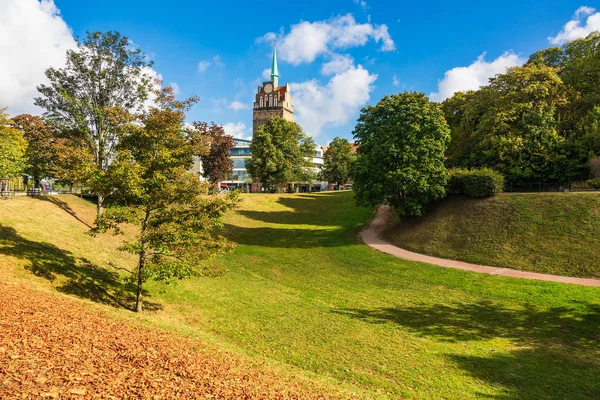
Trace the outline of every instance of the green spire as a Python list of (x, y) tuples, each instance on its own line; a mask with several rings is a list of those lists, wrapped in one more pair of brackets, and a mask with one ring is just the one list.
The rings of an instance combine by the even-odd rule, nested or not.
[(272, 67), (270, 76), (272, 81), (274, 82), (274, 86), (277, 87), (278, 85), (278, 76), (279, 78), (278, 72), (277, 61), (276, 48), (274, 43), (273, 53), (272, 66)]

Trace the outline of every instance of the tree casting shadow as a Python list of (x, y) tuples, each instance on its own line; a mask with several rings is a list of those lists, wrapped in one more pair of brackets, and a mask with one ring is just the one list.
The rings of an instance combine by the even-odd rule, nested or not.
[[(135, 289), (134, 285), (124, 283), (117, 273), (100, 267), (83, 258), (76, 257), (70, 252), (59, 248), (51, 243), (31, 241), (19, 235), (14, 228), (0, 225), (0, 254), (3, 254), (28, 261), (26, 268), (36, 275), (51, 281), (60, 281), (56, 290), (96, 302), (119, 308), (133, 309), (135, 301)], [(149, 310), (157, 310), (161, 308), (159, 304), (146, 301), (144, 306)]]
[(448, 359), (471, 376), (502, 388), (502, 395), (491, 396), (480, 393), (477, 397), (500, 399), (600, 399), (600, 309), (600, 305), (588, 303), (573, 303), (571, 307), (559, 307), (544, 309), (529, 305), (519, 309), (509, 309), (490, 302), (474, 304), (429, 305), (400, 308), (381, 308), (369, 310), (353, 309), (334, 309), (332, 312), (374, 324), (394, 323), (406, 327), (422, 336), (450, 342), (478, 341), (499, 338), (509, 339), (519, 349), (506, 352), (498, 351), (487, 357), (461, 354), (447, 354)]
[(73, 217), (78, 221), (83, 224), (90, 229), (93, 227), (80, 218), (67, 202), (59, 199), (59, 198), (48, 195), (49, 196), (43, 196), (37, 197), (38, 200), (45, 201), (49, 202), (58, 206), (62, 210), (66, 212)]

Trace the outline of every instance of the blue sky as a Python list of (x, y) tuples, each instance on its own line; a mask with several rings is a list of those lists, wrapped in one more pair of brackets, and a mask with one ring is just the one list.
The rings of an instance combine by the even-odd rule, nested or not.
[[(16, 14), (33, 25), (40, 10), (52, 19), (35, 25), (54, 27), (62, 21), (76, 35), (84, 35), (86, 30), (116, 30), (129, 37), (155, 60), (154, 70), (161, 75), (166, 84), (176, 83), (181, 97), (199, 95), (202, 101), (189, 113), (189, 120), (216, 121), (238, 136), (247, 136), (251, 133), (253, 95), (264, 71), (269, 67), (272, 42), (277, 42), (280, 50), (279, 66), (281, 83), (291, 82), (298, 122), (323, 145), (336, 136), (350, 137), (360, 108), (366, 104), (374, 104), (383, 96), (405, 90), (421, 91), (439, 100), (457, 90), (484, 83), (488, 77), (510, 66), (522, 63), (533, 51), (551, 46), (549, 38), (564, 33), (554, 41), (559, 44), (582, 33), (563, 27), (571, 20), (577, 22), (581, 32), (596, 28), (600, 15), (592, 9), (596, 4), (571, 0), (483, 2), (465, 1), (433, 1), (423, 2), (334, 0), (289, 2), (285, 5), (244, 1), (205, 1), (105, 0), (96, 2), (75, 0), (0, 0), (0, 33), (14, 35), (17, 43), (23, 33), (14, 21)], [(27, 51), (27, 42), (41, 47), (52, 28), (40, 29), (40, 40), (35, 40), (30, 31), (19, 52)], [(12, 97), (0, 96), (0, 107), (6, 104), (13, 113), (28, 109)], [(27, 79), (18, 75), (25, 73), (0, 62), (0, 73), (4, 67), (22, 83), (23, 98), (27, 98)], [(30, 49), (40, 64), (56, 62), (59, 56)], [(47, 43), (46, 47), (62, 49), (69, 46), (64, 29), (59, 27), (56, 38), (61, 44)], [(1, 10), (13, 6), (11, 21), (3, 21)], [(450, 72), (440, 90), (438, 86), (448, 70), (471, 66)], [(0, 93), (3, 83), (8, 87), (11, 83), (0, 79)], [(575, 16), (582, 5), (588, 7)]]

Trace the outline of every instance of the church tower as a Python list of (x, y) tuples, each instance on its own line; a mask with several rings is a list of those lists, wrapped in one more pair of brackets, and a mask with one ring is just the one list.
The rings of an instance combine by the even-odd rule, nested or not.
[(284, 86), (279, 86), (279, 77), (277, 63), (277, 57), (275, 45), (274, 44), (271, 73), (271, 80), (262, 84), (258, 88), (253, 107), (253, 133), (255, 133), (259, 126), (263, 124), (269, 119), (280, 117), (293, 122), (294, 120), (294, 114), (289, 82)]

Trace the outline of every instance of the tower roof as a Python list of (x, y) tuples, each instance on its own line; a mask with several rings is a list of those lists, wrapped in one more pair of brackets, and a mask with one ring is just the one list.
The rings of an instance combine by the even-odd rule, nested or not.
[(275, 85), (276, 88), (278, 84), (278, 78), (279, 76), (278, 71), (277, 60), (276, 47), (274, 43), (273, 52), (272, 65), (271, 72), (270, 76), (272, 81), (274, 81)]

